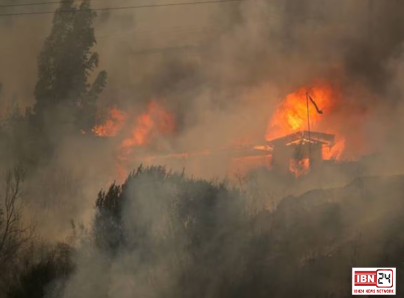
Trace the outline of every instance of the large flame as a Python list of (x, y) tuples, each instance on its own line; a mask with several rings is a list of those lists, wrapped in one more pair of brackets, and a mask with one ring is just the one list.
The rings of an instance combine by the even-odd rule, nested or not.
[(144, 112), (137, 116), (129, 117), (134, 113), (124, 112), (114, 107), (109, 110), (108, 115), (108, 119), (102, 124), (96, 125), (92, 130), (94, 134), (100, 137), (119, 137), (121, 140), (119, 144), (117, 158), (118, 162), (117, 167), (118, 176), (123, 179), (127, 174), (126, 168), (129, 155), (134, 154), (137, 148), (148, 145), (152, 142), (153, 139), (159, 136), (165, 136), (174, 132), (175, 128), (175, 121), (173, 115), (168, 112), (165, 108), (156, 102), (154, 101), (149, 104)]
[(308, 118), (307, 107), (309, 111), (311, 129), (315, 129), (318, 125), (324, 115), (317, 113), (317, 112), (314, 106), (310, 101), (308, 106), (306, 97), (308, 93), (315, 101), (320, 109), (326, 114), (332, 106), (332, 89), (326, 85), (307, 88), (309, 87), (302, 87), (297, 91), (286, 96), (278, 106), (269, 123), (266, 135), (266, 139), (269, 140), (284, 136), (291, 133), (301, 130), (307, 130), (308, 126)]
[[(309, 87), (303, 87), (285, 97), (277, 107), (268, 124), (266, 135), (266, 140), (272, 140), (299, 131), (308, 130), (308, 118), (310, 122), (310, 131), (317, 131), (335, 135), (335, 144), (330, 147), (322, 146), (322, 159), (340, 160), (345, 148), (345, 138), (338, 126), (338, 122), (330, 121), (333, 112), (336, 108), (339, 94), (328, 84), (322, 83)], [(132, 111), (124, 112), (114, 107), (109, 112), (109, 117), (104, 123), (93, 128), (94, 134), (103, 137), (116, 137), (119, 143), (117, 156), (119, 176), (125, 177), (128, 160), (147, 151), (140, 150), (140, 147), (158, 149), (159, 137), (165, 137), (174, 133), (176, 124), (174, 116), (161, 105), (154, 101), (147, 106), (143, 112), (134, 117)], [(260, 164), (269, 164), (268, 156), (271, 156), (272, 148), (262, 144), (253, 146), (254, 149), (268, 152), (265, 158), (248, 158), (244, 157), (236, 158), (238, 166), (241, 160), (248, 160), (248, 164), (254, 164), (254, 168)], [(307, 157), (300, 160), (292, 160), (289, 165), (289, 170), (298, 177), (307, 173), (310, 167), (310, 162)], [(186, 153), (174, 153), (165, 155), (157, 155), (157, 158), (177, 158), (190, 155)], [(319, 113), (314, 104), (306, 98), (309, 93), (323, 113)], [(202, 148), (201, 152), (195, 152), (190, 156), (199, 156), (207, 154)], [(154, 161), (154, 156), (147, 156), (142, 154), (142, 161), (149, 159)], [(238, 146), (232, 146), (232, 150), (243, 148), (242, 142), (237, 142)], [(251, 168), (246, 166), (240, 168)]]
[[(323, 83), (312, 87), (303, 87), (296, 91), (287, 95), (278, 106), (269, 122), (266, 135), (266, 140), (271, 140), (277, 138), (299, 131), (308, 130), (309, 126), (311, 130), (315, 130), (336, 135), (336, 141), (334, 146), (330, 148), (324, 147), (322, 151), (323, 159), (340, 159), (345, 147), (345, 138), (336, 127), (330, 127), (326, 120), (332, 112), (336, 102), (337, 95), (330, 85)], [(312, 97), (323, 114), (318, 113), (314, 105), (306, 99), (308, 94)], [(308, 162), (304, 162), (303, 168), (308, 166)]]
[(115, 136), (120, 132), (124, 125), (126, 118), (126, 114), (122, 111), (115, 107), (114, 107), (110, 109), (108, 114), (108, 118), (105, 123), (94, 126), (92, 130), (95, 135), (103, 137), (108, 137)]
[(153, 137), (157, 135), (164, 136), (173, 133), (175, 126), (175, 121), (173, 116), (160, 105), (155, 102), (153, 102), (148, 105), (147, 111), (143, 113), (136, 119), (135, 119), (129, 136), (126, 137), (122, 142), (120, 146), (124, 151), (128, 153), (132, 152), (135, 147), (147, 144)]

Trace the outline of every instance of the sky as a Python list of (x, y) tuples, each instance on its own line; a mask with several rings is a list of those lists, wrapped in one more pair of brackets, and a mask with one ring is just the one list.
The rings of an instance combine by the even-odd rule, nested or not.
[[(206, 34), (215, 30), (212, 18), (216, 13), (232, 4), (211, 4), (183, 6), (120, 10), (99, 12), (94, 26), (98, 44), (96, 48), (100, 55), (100, 69), (106, 69), (113, 81), (123, 80), (122, 84), (128, 84), (127, 79), (135, 77), (139, 74), (139, 69), (145, 70), (141, 62), (155, 60), (158, 51), (186, 47), (197, 47), (206, 38)], [(41, 50), (45, 39), (50, 33), (52, 15), (30, 15), (24, 16), (0, 17), (0, 35), (2, 39), (0, 46), (0, 75), (0, 82), (4, 85), (1, 98), (3, 108), (6, 103), (15, 94), (21, 106), (32, 105), (34, 101), (33, 92), (36, 80), (37, 57)], [(132, 6), (136, 5), (166, 3), (167, 1), (156, 1), (118, 0), (93, 1), (93, 8)], [(49, 11), (57, 8), (57, 3), (52, 5), (34, 6), (12, 8), (0, 8), (0, 13), (12, 13), (38, 11)], [(29, 1), (6, 1), (2, 0), (0, 6), (12, 3), (29, 3)], [(126, 56), (117, 62), (115, 57), (121, 57)], [(174, 3), (178, 0), (169, 1)]]

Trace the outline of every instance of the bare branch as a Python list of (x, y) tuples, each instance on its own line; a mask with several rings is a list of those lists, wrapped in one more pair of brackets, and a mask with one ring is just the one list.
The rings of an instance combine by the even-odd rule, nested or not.
[(6, 172), (3, 198), (0, 197), (2, 199), (3, 207), (0, 206), (0, 264), (14, 254), (27, 242), (33, 237), (33, 230), (28, 227), (23, 227), (21, 222), (22, 212), (22, 204), (19, 199), (20, 199), (22, 186), (24, 180), (25, 174), (24, 170), (20, 166), (16, 166), (13, 170), (9, 170)]

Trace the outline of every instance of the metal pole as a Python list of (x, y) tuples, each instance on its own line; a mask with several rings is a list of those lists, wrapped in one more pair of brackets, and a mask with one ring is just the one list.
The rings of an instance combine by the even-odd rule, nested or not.
[(372, 0), (368, 0), (368, 36), (368, 40), (370, 44), (369, 47), (371, 47), (373, 46), (374, 28), (373, 18), (374, 6), (374, 1)]
[(310, 123), (309, 106), (309, 96), (307, 91), (306, 93), (306, 97), (307, 115), (307, 119), (308, 133), (309, 151), (309, 167), (311, 170), (311, 144), (310, 127)]

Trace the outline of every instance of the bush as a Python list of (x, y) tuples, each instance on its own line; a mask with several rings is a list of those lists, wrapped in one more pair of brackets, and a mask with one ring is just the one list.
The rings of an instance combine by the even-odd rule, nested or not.
[(28, 265), (25, 271), (21, 275), (18, 283), (9, 292), (8, 297), (13, 298), (40, 298), (44, 297), (48, 291), (52, 291), (56, 298), (60, 294), (63, 289), (63, 285), (67, 278), (73, 271), (74, 267), (71, 258), (72, 248), (68, 245), (64, 243), (61, 243), (57, 245), (39, 261)]

